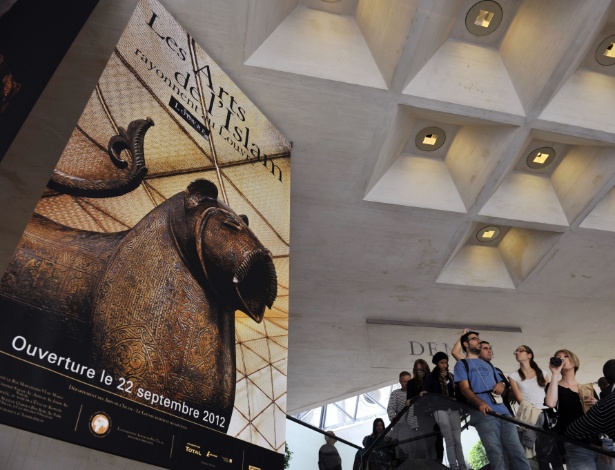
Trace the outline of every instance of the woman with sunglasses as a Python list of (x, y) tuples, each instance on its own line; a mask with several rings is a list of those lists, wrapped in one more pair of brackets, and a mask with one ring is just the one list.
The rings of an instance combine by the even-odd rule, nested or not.
[[(547, 408), (545, 404), (545, 388), (549, 381), (546, 371), (541, 369), (534, 360), (534, 354), (531, 348), (526, 345), (520, 345), (513, 353), (520, 366), (516, 372), (510, 374), (508, 378), (510, 382), (512, 395), (517, 402), (528, 401), (534, 408), (543, 409)], [(559, 470), (563, 470), (563, 466), (561, 460), (557, 451), (554, 439), (546, 434), (538, 433), (536, 437), (536, 459), (538, 463), (539, 470), (550, 470), (552, 465), (553, 469)]]

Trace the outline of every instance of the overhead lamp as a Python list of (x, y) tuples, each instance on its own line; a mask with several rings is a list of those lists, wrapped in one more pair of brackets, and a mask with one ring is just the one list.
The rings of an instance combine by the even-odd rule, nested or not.
[(474, 22), (474, 24), (481, 27), (488, 28), (494, 16), (494, 13), (488, 10), (484, 10), (480, 9), (479, 14)]
[(609, 66), (615, 64), (615, 34), (603, 40), (598, 47), (595, 53), (595, 58), (598, 63), (604, 66)]
[(476, 36), (484, 36), (490, 34), (498, 28), (501, 23), (503, 16), (502, 8), (498, 3), (492, 0), (486, 0), (477, 3), (471, 7), (466, 16), (466, 27), (470, 33)]
[(487, 242), (491, 242), (495, 240), (500, 236), (501, 232), (500, 228), (496, 226), (489, 226), (481, 228), (477, 233), (476, 237), (478, 241), (486, 243)]
[(436, 143), (439, 136), (437, 135), (439, 134), (428, 134), (424, 136), (423, 141), (422, 143), (425, 145), (434, 146)]
[(540, 169), (545, 167), (549, 165), (554, 161), (556, 154), (555, 149), (548, 147), (541, 147), (530, 152), (526, 159), (526, 163), (529, 168), (534, 169)]
[(441, 128), (435, 127), (428, 127), (423, 129), (417, 133), (415, 140), (415, 144), (418, 149), (425, 151), (433, 151), (439, 149), (444, 143), (446, 139), (445, 132)]

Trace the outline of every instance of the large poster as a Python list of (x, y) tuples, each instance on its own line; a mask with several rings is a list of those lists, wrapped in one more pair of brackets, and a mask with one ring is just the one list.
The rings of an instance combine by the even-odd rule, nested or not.
[(140, 1), (80, 119), (0, 283), (0, 422), (120, 455), (172, 468), (281, 469), (283, 460), (287, 362), (290, 181), (290, 144), (181, 26), (155, 0)]

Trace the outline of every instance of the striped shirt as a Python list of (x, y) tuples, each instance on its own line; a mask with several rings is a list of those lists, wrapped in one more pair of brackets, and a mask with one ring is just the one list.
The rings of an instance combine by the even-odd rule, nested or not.
[(606, 434), (611, 438), (615, 438), (615, 393), (611, 393), (606, 397), (600, 400), (593, 406), (589, 410), (586, 414), (571, 423), (566, 430), (566, 436), (577, 440), (586, 441), (589, 439), (593, 439), (600, 434)]
[[(407, 398), (407, 392), (400, 389), (398, 389), (391, 392), (387, 409), (387, 413), (391, 421), (405, 406)], [(414, 404), (402, 419), (402, 423), (404, 421), (412, 428), (418, 428), (418, 421), (414, 413)]]

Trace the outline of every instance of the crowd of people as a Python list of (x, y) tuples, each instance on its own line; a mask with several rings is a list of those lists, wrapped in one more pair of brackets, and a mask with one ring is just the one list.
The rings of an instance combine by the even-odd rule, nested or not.
[[(467, 470), (461, 439), (462, 414), (469, 414), (469, 424), (476, 429), (492, 470), (530, 470), (530, 458), (535, 460), (539, 470), (563, 470), (565, 463), (567, 470), (615, 470), (615, 460), (591, 450), (591, 444), (615, 452), (611, 437), (615, 437), (615, 373), (615, 359), (608, 360), (603, 367), (604, 376), (599, 380), (600, 396), (594, 391), (593, 383), (580, 385), (575, 379), (581, 362), (573, 352), (566, 349), (557, 350), (549, 362), (548, 370), (540, 368), (535, 359), (533, 350), (527, 345), (519, 345), (513, 353), (520, 368), (507, 376), (492, 363), (493, 353), (490, 343), (481, 339), (478, 332), (466, 330), (450, 352), (456, 362), (452, 373), (449, 369), (449, 355), (438, 351), (432, 358), (433, 370), (424, 359), (415, 360), (412, 372), (402, 371), (399, 375), (400, 388), (391, 393), (387, 413), (394, 426), (383, 438), (386, 423), (379, 417), (373, 422), (373, 433), (363, 439), (364, 450), (378, 442), (369, 459), (369, 470), (390, 470), (408, 459), (443, 461), (445, 447), (448, 466), (455, 470)], [(512, 417), (533, 427), (517, 426), (514, 421), (497, 417), (492, 413)], [(355, 469), (360, 460), (358, 451)], [(557, 439), (558, 434), (569, 440)], [(330, 468), (319, 464), (321, 470)]]

